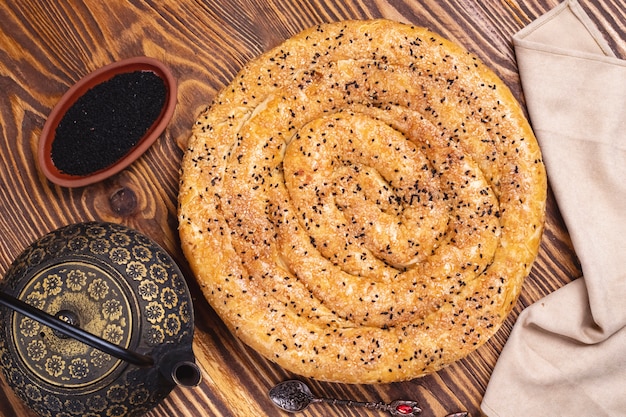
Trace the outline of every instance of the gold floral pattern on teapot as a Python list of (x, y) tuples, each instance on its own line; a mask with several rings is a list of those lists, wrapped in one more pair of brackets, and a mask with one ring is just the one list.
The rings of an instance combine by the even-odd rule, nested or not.
[[(128, 348), (130, 343), (134, 312), (117, 279), (112, 279), (111, 274), (94, 265), (79, 261), (67, 261), (45, 269), (31, 280), (19, 296), (33, 306), (50, 314), (60, 316), (67, 321), (75, 320), (82, 328), (115, 344)], [(53, 330), (35, 320), (21, 315), (15, 322), (13, 332), (19, 354), (30, 369), (47, 382), (65, 387), (91, 384), (110, 373), (121, 361), (97, 349), (59, 335)]]
[(8, 383), (23, 400), (42, 416), (66, 416), (73, 415), (126, 417), (143, 414), (166, 396), (178, 381), (161, 368), (171, 368), (172, 357), (182, 357), (192, 364), (193, 310), (190, 294), (181, 272), (167, 253), (147, 237), (124, 226), (109, 223), (89, 222), (64, 227), (48, 234), (31, 245), (13, 262), (2, 283), (3, 291), (33, 307), (122, 348), (154, 357), (155, 366), (136, 366), (51, 328), (26, 315), (0, 308), (0, 362)]

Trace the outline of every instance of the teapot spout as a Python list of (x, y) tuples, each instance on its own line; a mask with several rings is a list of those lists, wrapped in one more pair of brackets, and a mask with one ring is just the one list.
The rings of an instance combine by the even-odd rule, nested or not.
[(200, 368), (197, 366), (192, 350), (175, 350), (166, 354), (159, 362), (159, 371), (168, 380), (175, 385), (192, 388), (199, 385), (202, 379)]
[(170, 372), (173, 382), (180, 386), (189, 387), (194, 387), (199, 385), (202, 379), (200, 370), (197, 364), (193, 361), (182, 361), (175, 364)]

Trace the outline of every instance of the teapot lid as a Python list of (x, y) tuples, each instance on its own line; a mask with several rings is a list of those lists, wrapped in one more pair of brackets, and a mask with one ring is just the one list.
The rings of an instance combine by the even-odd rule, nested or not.
[[(193, 309), (190, 294), (181, 272), (167, 253), (149, 238), (124, 226), (110, 223), (91, 222), (71, 225), (52, 232), (33, 243), (11, 265), (1, 285), (4, 292), (36, 308), (129, 351), (152, 356), (156, 365), (173, 351), (185, 350), (193, 363), (191, 349), (193, 334)], [(59, 332), (23, 314), (0, 308), (0, 361), (8, 383), (34, 410), (67, 411), (65, 404), (73, 405), (79, 414), (103, 414), (127, 415), (122, 411), (147, 411), (170, 392), (175, 384), (156, 367), (136, 366)]]

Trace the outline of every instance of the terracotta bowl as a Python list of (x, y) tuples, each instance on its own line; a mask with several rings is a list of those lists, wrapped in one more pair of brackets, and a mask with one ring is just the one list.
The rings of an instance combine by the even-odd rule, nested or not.
[[(95, 183), (116, 174), (127, 167), (147, 150), (162, 133), (170, 121), (176, 106), (177, 94), (176, 81), (168, 68), (158, 60), (148, 57), (135, 57), (113, 63), (103, 67), (91, 73), (72, 86), (62, 97), (51, 112), (44, 125), (40, 138), (37, 157), (40, 168), (46, 177), (53, 183), (67, 187), (79, 187)], [(160, 114), (145, 134), (127, 154), (109, 166), (87, 175), (69, 175), (59, 170), (54, 164), (51, 151), (57, 127), (66, 113), (79, 98), (93, 87), (109, 80), (119, 74), (128, 73), (137, 71), (151, 71), (163, 80), (166, 88), (166, 99)]]

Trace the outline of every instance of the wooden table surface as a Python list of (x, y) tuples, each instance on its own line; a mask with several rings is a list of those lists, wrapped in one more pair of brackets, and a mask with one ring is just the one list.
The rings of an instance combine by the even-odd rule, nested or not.
[[(274, 384), (293, 376), (236, 341), (202, 297), (181, 253), (177, 230), (177, 201), (179, 164), (195, 117), (247, 61), (305, 28), (318, 23), (353, 18), (385, 17), (428, 27), (479, 55), (505, 82), (523, 104), (523, 96), (511, 41), (513, 34), (558, 4), (558, 0), (213, 0), (86, 1), (84, 5), (70, 0), (26, 0), (0, 3), (0, 274), (4, 274), (15, 257), (29, 244), (47, 232), (68, 224), (90, 220), (110, 221), (130, 226), (153, 238), (171, 254), (185, 273), (194, 298), (196, 325), (194, 348), (204, 378), (200, 386), (192, 389), (176, 388), (149, 416), (275, 416), (284, 415), (269, 402), (266, 391)], [(102, 183), (75, 189), (63, 188), (48, 182), (35, 163), (39, 135), (50, 110), (69, 87), (91, 71), (111, 62), (138, 55), (155, 57), (170, 67), (178, 82), (178, 105), (168, 129), (144, 155), (127, 169)], [(496, 361), (520, 310), (580, 275), (580, 269), (556, 203), (550, 193), (546, 227), (538, 259), (510, 318), (491, 340), (468, 357), (435, 374), (408, 382), (385, 385), (345, 385), (309, 381), (316, 394), (372, 401), (390, 401), (398, 398), (419, 400), (425, 415), (436, 417), (464, 409), (479, 417), (479, 406)], [(626, 11), (622, 0), (579, 0), (620, 58), (626, 57)], [(33, 416), (2, 380), (0, 384), (0, 416)], [(302, 415), (375, 416), (382, 412), (312, 406)]]

